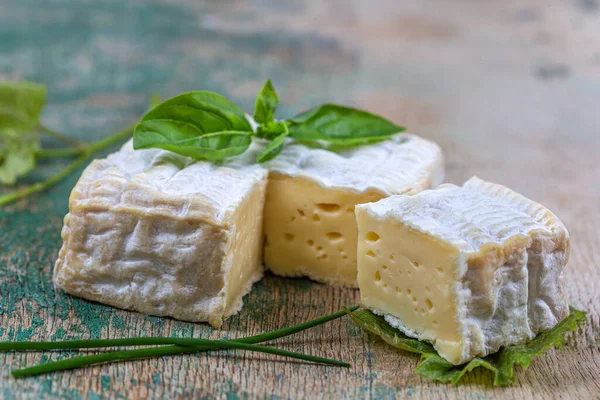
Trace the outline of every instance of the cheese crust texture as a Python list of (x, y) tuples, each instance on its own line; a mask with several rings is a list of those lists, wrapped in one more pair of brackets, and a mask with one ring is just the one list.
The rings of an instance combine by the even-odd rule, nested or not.
[(386, 321), (409, 336), (432, 342), (441, 356), (454, 364), (461, 364), (477, 356), (483, 356), (496, 352), (500, 347), (528, 341), (541, 331), (551, 328), (568, 315), (562, 271), (569, 258), (570, 246), (569, 234), (558, 218), (546, 208), (503, 186), (487, 182), (474, 176), (461, 187), (448, 184), (410, 196), (392, 196), (374, 203), (356, 206), (358, 229), (358, 279), (362, 304), (385, 316)]
[(285, 276), (307, 276), (314, 280), (336, 285), (355, 287), (357, 274), (356, 257), (357, 230), (354, 209), (355, 205), (375, 201), (394, 194), (413, 194), (425, 189), (438, 186), (443, 180), (443, 158), (440, 148), (434, 143), (410, 134), (398, 134), (391, 139), (379, 143), (337, 152), (311, 148), (298, 144), (290, 144), (274, 159), (265, 165), (270, 171), (265, 210), (264, 230), (266, 241), (264, 255), (265, 266), (275, 274)]
[(122, 150), (102, 160), (96, 160), (86, 169), (71, 194), (62, 232), (63, 243), (54, 271), (54, 284), (71, 294), (118, 307), (160, 316), (168, 316), (191, 321), (206, 321), (219, 328), (224, 318), (236, 313), (242, 306), (242, 297), (250, 290), (253, 283), (262, 277), (262, 217), (268, 172), (254, 164), (257, 152), (251, 151), (219, 166), (206, 162), (196, 162), (169, 152), (160, 150), (134, 151), (129, 142)]

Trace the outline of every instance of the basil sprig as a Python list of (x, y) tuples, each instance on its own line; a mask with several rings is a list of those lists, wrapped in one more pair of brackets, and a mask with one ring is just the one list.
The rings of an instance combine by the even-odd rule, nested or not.
[(276, 120), (275, 114), (280, 101), (270, 79), (265, 84), (257, 96), (255, 104), (254, 119), (258, 126), (254, 131), (243, 111), (224, 97), (211, 92), (199, 91), (184, 93), (159, 104), (149, 111), (134, 129), (134, 149), (160, 148), (200, 160), (216, 161), (241, 154), (251, 145), (253, 136), (269, 141), (257, 157), (257, 162), (262, 163), (275, 157), (281, 152), (289, 138), (306, 143), (324, 141), (340, 146), (351, 146), (371, 143), (385, 139), (405, 129), (381, 117), (365, 111), (333, 104), (327, 104), (313, 108), (288, 120)]

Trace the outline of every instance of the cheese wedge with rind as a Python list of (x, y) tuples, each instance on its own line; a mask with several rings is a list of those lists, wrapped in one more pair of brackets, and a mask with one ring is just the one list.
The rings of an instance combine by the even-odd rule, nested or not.
[(551, 328), (568, 315), (562, 271), (569, 258), (570, 242), (567, 230), (557, 217), (544, 207), (507, 188), (473, 177), (461, 187), (448, 184), (410, 196), (393, 196), (374, 203), (357, 206), (356, 211), (359, 231), (358, 254), (358, 279), (362, 304), (385, 316), (386, 320), (409, 336), (432, 342), (440, 354), (454, 364), (461, 364), (477, 356), (484, 356), (497, 351), (500, 347), (528, 341), (541, 331)]
[(162, 150), (134, 151), (129, 142), (122, 150), (102, 160), (95, 160), (85, 171), (72, 192), (62, 232), (63, 243), (54, 271), (54, 285), (74, 295), (118, 307), (160, 316), (168, 316), (191, 321), (207, 321), (217, 328), (225, 318), (236, 313), (242, 307), (242, 297), (250, 290), (253, 283), (262, 277), (262, 217), (268, 172), (255, 164), (258, 148), (218, 165), (207, 162), (199, 162)]
[(357, 232), (354, 210), (355, 205), (378, 200), (393, 194), (413, 194), (425, 189), (437, 186), (444, 180), (443, 158), (440, 148), (434, 143), (411, 134), (397, 134), (390, 139), (378, 143), (334, 152), (291, 143), (273, 160), (265, 164), (270, 173), (265, 210), (265, 246), (264, 259), (266, 267), (277, 275), (296, 277), (307, 276), (314, 280), (336, 285), (356, 287), (356, 252)]

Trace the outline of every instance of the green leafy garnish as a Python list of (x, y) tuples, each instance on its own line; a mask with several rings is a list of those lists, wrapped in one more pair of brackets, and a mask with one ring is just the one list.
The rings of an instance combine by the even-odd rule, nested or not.
[(514, 345), (502, 348), (497, 352), (482, 358), (477, 357), (467, 363), (456, 366), (439, 356), (432, 345), (407, 336), (387, 323), (383, 317), (373, 314), (370, 310), (347, 311), (354, 322), (364, 330), (378, 336), (387, 343), (397, 348), (414, 353), (421, 354), (421, 359), (414, 372), (424, 377), (446, 383), (457, 384), (466, 373), (478, 367), (482, 367), (494, 372), (494, 386), (506, 386), (514, 382), (514, 366), (519, 365), (525, 370), (536, 356), (541, 356), (550, 349), (554, 347), (558, 348), (564, 345), (566, 334), (577, 329), (578, 324), (586, 320), (586, 313), (570, 307), (570, 314), (553, 328), (547, 331), (542, 332), (529, 342), (521, 345)]
[[(77, 157), (68, 165), (47, 179), (24, 188), (0, 195), (0, 206), (6, 205), (19, 199), (47, 189), (59, 182), (85, 163), (94, 153), (125, 140), (131, 136), (133, 131), (133, 126), (127, 127), (94, 143), (82, 143), (62, 133), (41, 124), (41, 113), (46, 102), (47, 90), (45, 86), (36, 83), (23, 81), (25, 82), (0, 82), (0, 184), (14, 184), (23, 176), (35, 168), (39, 159), (59, 157)], [(70, 146), (61, 148), (43, 149), (40, 145), (40, 137), (43, 133)]]
[(47, 90), (45, 86), (37, 83), (22, 81), (24, 82), (0, 82), (0, 129), (12, 129), (17, 132), (33, 130), (39, 123), (41, 112), (47, 100)]
[(15, 129), (7, 128), (0, 131), (0, 184), (6, 184), (10, 185), (15, 184), (18, 178), (28, 173), (36, 167), (36, 154), (39, 149), (39, 138), (37, 135), (18, 133)]
[(307, 141), (322, 140), (339, 145), (353, 145), (371, 142), (380, 141), (404, 130), (404, 128), (396, 125), (379, 116), (364, 111), (332, 104), (326, 104), (307, 111), (291, 119), (289, 127), (290, 136), (296, 140)]
[[(193, 92), (182, 94), (159, 104), (143, 116), (134, 133), (134, 149), (160, 148), (200, 160), (216, 161), (240, 154), (248, 148), (252, 140), (252, 136), (269, 141), (256, 159), (260, 164), (277, 156), (282, 150), (288, 136), (297, 141), (309, 144), (321, 141), (332, 143), (338, 146), (351, 146), (370, 143), (388, 138), (404, 129), (376, 115), (364, 111), (332, 104), (328, 104), (314, 108), (289, 120), (276, 120), (275, 113), (279, 104), (279, 98), (270, 80), (267, 81), (256, 97), (254, 119), (258, 125), (255, 131), (240, 109), (222, 96), (209, 92)], [(203, 138), (217, 133), (220, 138), (219, 142), (202, 140)], [(231, 136), (232, 131), (236, 132), (236, 137)], [(248, 137), (241, 137), (243, 133), (247, 133)]]
[(257, 96), (255, 106), (254, 118), (257, 123), (263, 124), (269, 123), (274, 121), (275, 112), (279, 103), (279, 99), (270, 80), (267, 80), (264, 86)]
[[(47, 88), (43, 85), (31, 82), (0, 82), (0, 184), (13, 184), (36, 167), (37, 161), (42, 158), (67, 157), (77, 157), (65, 168), (44, 181), (0, 196), (0, 206), (4, 205), (51, 187), (81, 166), (96, 152), (130, 137), (133, 131), (133, 145), (135, 149), (159, 148), (199, 160), (218, 161), (244, 153), (250, 146), (254, 137), (266, 142), (256, 161), (262, 163), (272, 159), (280, 153), (290, 138), (308, 146), (323, 147), (336, 152), (336, 147), (363, 144), (385, 139), (405, 129), (380, 117), (361, 110), (330, 104), (314, 108), (289, 120), (276, 120), (275, 115), (279, 102), (278, 95), (269, 79), (256, 97), (254, 118), (258, 126), (254, 130), (245, 113), (237, 106), (219, 94), (203, 91), (184, 93), (162, 102), (159, 96), (153, 95), (150, 101), (151, 108), (134, 127), (127, 127), (95, 143), (82, 143), (62, 133), (45, 126), (40, 122), (41, 114), (47, 98)], [(40, 137), (43, 133), (69, 145), (65, 148), (41, 149)], [(328, 147), (324, 147), (323, 142), (329, 142)]]

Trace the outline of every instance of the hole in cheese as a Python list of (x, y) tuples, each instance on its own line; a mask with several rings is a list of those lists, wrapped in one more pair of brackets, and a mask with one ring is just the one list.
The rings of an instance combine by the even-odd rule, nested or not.
[(442, 271), (444, 271), (442, 267), (438, 267), (436, 268), (438, 272), (439, 274), (440, 272), (440, 274), (444, 272)]
[(377, 270), (374, 275), (374, 277), (376, 281), (380, 281), (381, 279), (381, 275), (379, 270)]
[(305, 216), (305, 214), (303, 210), (299, 209), (297, 210), (300, 216)]
[(394, 261), (395, 259), (394, 255), (392, 254), (390, 254), (389, 257), (390, 261)]
[(431, 310), (433, 309), (433, 304), (432, 302), (428, 297), (425, 301), (426, 304), (428, 309)]
[(365, 253), (365, 254), (370, 257), (374, 257), (373, 258), (375, 257), (375, 253), (371, 250), (370, 250)]
[(319, 251), (323, 249), (323, 247), (322, 246), (318, 246), (317, 249), (318, 251), (319, 249)]
[(288, 241), (293, 241), (295, 237), (295, 235), (289, 233), (285, 233), (284, 236), (284, 238)]
[(313, 219), (315, 221), (320, 221), (321, 219), (319, 215), (318, 214), (314, 214)]
[(327, 232), (326, 235), (328, 239), (333, 241), (334, 240), (338, 240), (344, 237), (343, 236), (341, 233), (337, 232)]
[(386, 288), (388, 286), (387, 283), (383, 283), (382, 286), (384, 288)]
[(375, 242), (379, 240), (380, 238), (380, 236), (375, 232), (371, 231), (366, 234), (366, 240), (371, 242)]
[(317, 203), (316, 206), (320, 209), (326, 212), (330, 212), (331, 213), (339, 211), (340, 207), (340, 205), (339, 204), (331, 203)]
[(401, 288), (400, 288), (397, 286), (396, 285), (395, 289), (397, 293), (401, 293), (402, 292)]
[(354, 206), (350, 206), (352, 207), (347, 207), (346, 211), (350, 213), (353, 213), (354, 211)]
[(419, 263), (415, 261), (411, 263), (413, 264), (412, 265), (416, 268), (420, 267), (419, 266)]
[(411, 289), (407, 289), (407, 294), (410, 295), (412, 294), (412, 290)]
[(308, 246), (310, 246), (314, 245), (314, 241), (312, 240), (308, 240), (307, 243)]
[(381, 268), (385, 270), (386, 269), (388, 268), (387, 265), (382, 265), (382, 267)]

